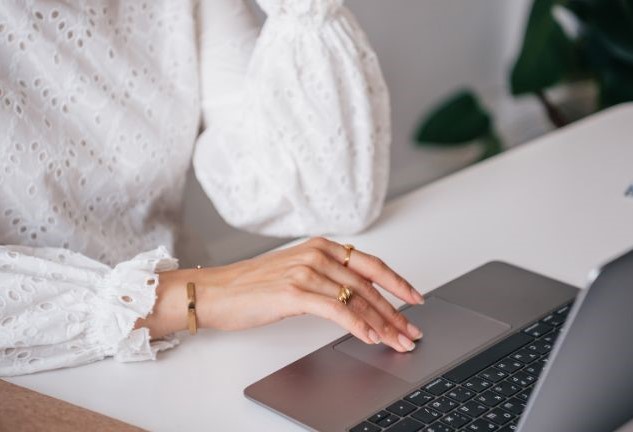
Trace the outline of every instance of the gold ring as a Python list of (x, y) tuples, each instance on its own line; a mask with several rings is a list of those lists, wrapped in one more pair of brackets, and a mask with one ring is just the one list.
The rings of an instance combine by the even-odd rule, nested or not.
[(347, 303), (350, 299), (352, 297), (353, 293), (351, 289), (345, 285), (341, 285), (341, 287), (339, 293), (337, 297), (337, 300), (344, 304), (348, 304)]
[(351, 244), (345, 244), (341, 245), (346, 249), (346, 255), (343, 262), (343, 266), (346, 267), (348, 266), (351, 256), (353, 250), (355, 250), (355, 247)]

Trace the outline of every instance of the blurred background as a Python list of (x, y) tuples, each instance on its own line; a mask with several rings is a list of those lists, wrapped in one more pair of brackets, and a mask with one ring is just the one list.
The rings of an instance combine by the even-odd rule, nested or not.
[[(347, 0), (346, 4), (355, 14), (377, 52), (391, 94), (393, 135), (389, 200), (473, 163), (481, 157), (481, 147), (476, 143), (444, 147), (418, 145), (414, 138), (417, 129), (441, 101), (460, 89), (467, 88), (477, 95), (478, 101), (494, 120), (494, 127), (505, 148), (517, 146), (554, 128), (538, 99), (532, 95), (513, 97), (508, 88), (508, 75), (521, 49), (532, 0), (488, 0), (482, 1), (444, 0)], [(190, 171), (187, 185), (181, 241), (177, 249), (183, 265), (217, 265), (252, 256), (284, 242), (283, 240), (248, 234), (227, 226), (217, 214)], [(583, 111), (590, 111), (595, 98), (595, 89), (582, 83), (548, 89), (548, 98), (564, 106), (572, 107), (580, 117)], [(561, 23), (565, 24), (565, 16), (561, 16)]]

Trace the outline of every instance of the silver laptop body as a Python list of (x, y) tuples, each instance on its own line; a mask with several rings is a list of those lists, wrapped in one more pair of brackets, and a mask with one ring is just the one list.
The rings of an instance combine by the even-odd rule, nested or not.
[[(246, 397), (312, 430), (325, 431), (349, 430), (367, 421), (372, 415), (445, 374), (485, 356), (486, 351), (574, 300), (580, 290), (569, 285), (503, 262), (490, 262), (428, 293), (424, 305), (404, 307), (402, 312), (424, 331), (424, 337), (412, 353), (396, 353), (387, 347), (366, 345), (350, 335), (342, 337), (253, 384), (244, 390)], [(583, 293), (570, 313), (519, 424), (519, 432), (593, 432), (614, 430), (633, 416), (633, 336), (633, 250), (597, 271), (590, 289)], [(458, 430), (469, 431), (467, 423)]]

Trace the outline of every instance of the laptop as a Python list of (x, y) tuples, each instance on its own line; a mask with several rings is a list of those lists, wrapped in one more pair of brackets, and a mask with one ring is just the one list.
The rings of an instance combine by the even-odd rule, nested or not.
[(383, 345), (367, 345), (350, 335), (344, 336), (249, 386), (244, 391), (246, 397), (312, 430), (364, 432), (454, 432), (458, 431), (583, 432), (613, 431), (633, 417), (633, 250), (592, 273), (590, 287), (581, 291), (572, 286), (503, 262), (488, 263), (428, 293), (425, 304), (403, 307), (403, 313), (424, 331), (424, 337), (411, 353), (398, 353)]

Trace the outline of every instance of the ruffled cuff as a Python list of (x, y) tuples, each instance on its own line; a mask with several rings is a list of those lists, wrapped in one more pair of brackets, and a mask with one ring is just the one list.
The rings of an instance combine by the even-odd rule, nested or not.
[(157, 353), (174, 347), (178, 345), (180, 341), (176, 336), (170, 335), (158, 340), (150, 341), (150, 336), (148, 328), (141, 328), (132, 331), (128, 336), (120, 342), (118, 350), (114, 355), (114, 359), (121, 362), (130, 362), (150, 360), (155, 360)]
[(103, 349), (103, 355), (112, 356), (117, 360), (124, 362), (155, 359), (157, 352), (176, 346), (179, 340), (173, 336), (151, 342), (148, 328), (133, 329), (138, 318), (144, 318), (152, 312), (156, 299), (156, 288), (159, 283), (159, 272), (178, 269), (178, 261), (169, 254), (163, 246), (154, 250), (140, 254), (128, 261), (120, 263), (108, 274), (96, 282), (97, 288), (87, 301), (92, 304), (93, 319), (87, 332), (87, 339)]

